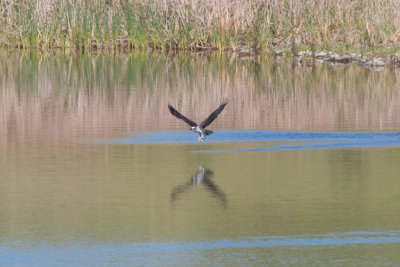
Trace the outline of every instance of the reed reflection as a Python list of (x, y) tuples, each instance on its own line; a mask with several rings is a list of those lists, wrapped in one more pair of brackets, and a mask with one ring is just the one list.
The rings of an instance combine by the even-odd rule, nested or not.
[(220, 201), (221, 205), (225, 208), (227, 204), (227, 199), (225, 193), (210, 179), (214, 174), (212, 170), (205, 168), (200, 164), (197, 172), (191, 176), (190, 180), (187, 182), (177, 186), (172, 190), (170, 197), (172, 203), (178, 200), (181, 196), (189, 191), (194, 187), (204, 186), (206, 190), (210, 192), (216, 199)]
[(15, 144), (65, 145), (65, 143), (116, 135), (125, 132), (182, 130), (182, 124), (172, 118), (167, 109), (168, 103), (172, 102), (177, 110), (196, 121), (209, 115), (210, 105), (225, 97), (230, 97), (230, 103), (221, 115), (222, 119), (213, 123), (214, 129), (252, 129), (330, 131), (397, 131), (400, 127), (399, 105), (400, 101), (400, 69), (385, 68), (380, 72), (371, 71), (355, 64), (333, 66), (325, 63), (311, 65), (304, 59), (295, 69), (285, 57), (257, 57), (257, 63), (225, 53), (205, 54), (185, 54), (167, 55), (163, 53), (140, 53), (113, 55), (103, 54), (93, 55), (89, 54), (81, 55), (62, 53), (54, 55), (1, 51), (0, 56), (0, 111), (0, 145)]

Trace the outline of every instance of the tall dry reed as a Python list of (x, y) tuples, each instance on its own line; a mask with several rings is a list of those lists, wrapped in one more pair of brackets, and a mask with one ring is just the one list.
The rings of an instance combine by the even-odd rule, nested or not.
[(127, 0), (112, 1), (108, 0), (46, 0), (36, 1), (0, 0), (0, 43), (4, 46), (34, 47), (38, 48), (71, 47), (89, 49), (103, 47), (114, 49), (119, 47), (132, 48), (142, 47), (175, 48), (192, 48), (198, 46), (211, 46), (223, 49), (244, 43), (262, 48), (298, 46), (311, 48), (346, 49), (350, 47), (398, 46), (400, 33), (400, 0), (335, 0), (331, 1), (295, 0), (209, 0), (202, 1), (188, 0), (145, 0), (141, 1)]

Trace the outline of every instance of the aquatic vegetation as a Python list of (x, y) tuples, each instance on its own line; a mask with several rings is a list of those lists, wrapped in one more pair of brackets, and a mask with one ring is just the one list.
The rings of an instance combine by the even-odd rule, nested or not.
[(1, 0), (0, 5), (0, 42), (1, 46), (44, 49), (53, 48), (73, 48), (85, 50), (104, 48), (112, 50), (142, 48), (173, 49), (195, 49), (209, 47), (217, 48), (221, 50), (244, 46), (263, 49), (270, 49), (275, 47), (288, 48), (293, 50), (304, 47), (308, 49), (327, 49), (341, 51), (349, 49), (364, 49), (380, 47), (398, 47), (400, 36), (400, 2), (388, 0), (366, 1), (352, 0), (348, 1), (342, 0), (326, 1), (298, 0), (269, 1), (261, 0), (209, 0), (205, 1), (181, 0), (158, 1), (154, 0), (135, 1), (131, 0), (112, 1), (108, 0), (57, 0), (37, 1)]

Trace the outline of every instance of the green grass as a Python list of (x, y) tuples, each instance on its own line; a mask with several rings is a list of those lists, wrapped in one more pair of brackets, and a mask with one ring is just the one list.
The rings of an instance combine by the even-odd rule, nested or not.
[(44, 1), (0, 0), (0, 46), (43, 49), (66, 48), (75, 48), (81, 50), (104, 49), (110, 50), (147, 48), (166, 49), (192, 49), (196, 46), (213, 47), (223, 50), (242, 43), (262, 49), (291, 48), (294, 44), (297, 49), (314, 49), (319, 48), (345, 52), (362, 47), (371, 49), (400, 46), (400, 1), (384, 0), (336, 0), (330, 1), (294, 0), (271, 1), (259, 0), (240, 0), (189, 1), (175, 0), (166, 1), (150, 0), (139, 1), (127, 0), (114, 1), (108, 0), (62, 0)]

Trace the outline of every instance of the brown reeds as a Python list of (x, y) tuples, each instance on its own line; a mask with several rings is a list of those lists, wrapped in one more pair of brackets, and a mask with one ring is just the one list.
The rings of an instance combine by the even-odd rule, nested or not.
[(200, 47), (216, 47), (220, 49), (235, 47), (239, 44), (245, 44), (260, 48), (284, 47), (289, 48), (294, 44), (299, 47), (345, 50), (351, 48), (398, 46), (400, 35), (400, 1), (394, 0), (336, 0), (332, 1), (294, 0), (208, 0), (204, 1), (184, 0), (146, 0), (142, 1), (124, 0), (117, 1), (101, 0), (88, 1), (80, 0), (56, 0), (26, 1), (9, 0), (0, 2), (0, 44), (4, 46), (34, 47), (39, 49), (73, 47), (79, 49), (88, 49), (109, 48), (107, 49), (150, 47), (164, 49), (170, 48), (193, 49)]

